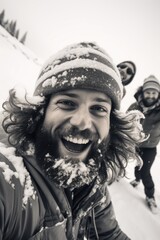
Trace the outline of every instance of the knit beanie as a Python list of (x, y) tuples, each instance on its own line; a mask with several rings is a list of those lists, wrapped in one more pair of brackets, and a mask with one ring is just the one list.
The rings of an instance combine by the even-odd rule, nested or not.
[(147, 90), (148, 89), (153, 89), (158, 91), (159, 93), (160, 91), (160, 83), (158, 79), (153, 75), (150, 75), (148, 78), (144, 79), (143, 87), (143, 91)]
[(118, 69), (108, 54), (95, 43), (91, 42), (83, 42), (71, 45), (58, 52), (58, 53), (48, 59), (44, 65), (41, 70), (38, 78), (36, 84), (34, 95), (39, 95), (44, 96), (61, 91), (65, 90), (78, 89), (87, 89), (99, 91), (107, 94), (107, 96), (111, 98), (112, 102), (114, 108), (119, 109), (121, 100), (123, 93), (123, 87), (121, 82), (121, 78)]

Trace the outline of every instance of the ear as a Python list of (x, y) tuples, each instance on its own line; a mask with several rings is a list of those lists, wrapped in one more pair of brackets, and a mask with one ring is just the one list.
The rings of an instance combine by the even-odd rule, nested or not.
[(123, 86), (125, 86), (129, 84), (133, 79), (135, 75), (136, 71), (136, 67), (134, 63), (131, 61), (126, 61), (119, 63), (117, 66), (117, 67), (119, 70), (121, 77)]

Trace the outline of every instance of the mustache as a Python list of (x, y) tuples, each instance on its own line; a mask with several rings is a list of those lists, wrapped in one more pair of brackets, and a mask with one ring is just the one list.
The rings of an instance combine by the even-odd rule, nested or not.
[(72, 126), (71, 127), (67, 127), (63, 129), (58, 129), (57, 132), (59, 135), (64, 137), (65, 136), (80, 137), (91, 140), (92, 141), (98, 141), (99, 137), (98, 133), (92, 132), (90, 129), (80, 130), (76, 127)]
[(158, 98), (152, 97), (146, 97), (146, 100), (150, 99), (155, 100)]

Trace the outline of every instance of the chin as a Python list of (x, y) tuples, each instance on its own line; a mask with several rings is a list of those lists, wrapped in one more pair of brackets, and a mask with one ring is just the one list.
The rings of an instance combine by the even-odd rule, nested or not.
[(153, 100), (151, 101), (145, 100), (144, 102), (146, 107), (149, 107), (153, 105), (157, 102), (157, 100)]

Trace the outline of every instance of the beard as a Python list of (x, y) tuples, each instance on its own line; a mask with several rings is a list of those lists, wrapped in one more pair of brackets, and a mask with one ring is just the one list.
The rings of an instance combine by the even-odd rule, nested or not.
[[(51, 181), (55, 183), (55, 184), (64, 188), (68, 188), (72, 190), (76, 188), (79, 188), (85, 185), (89, 185), (95, 179), (99, 179), (100, 175), (99, 173), (103, 159), (104, 155), (106, 154), (108, 142), (108, 138), (100, 143), (98, 143), (98, 136), (94, 135), (94, 141), (91, 148), (90, 153), (87, 158), (86, 162), (83, 162), (77, 159), (66, 157), (61, 157), (58, 151), (58, 144), (56, 138), (62, 133), (59, 130), (55, 131), (54, 137), (51, 137), (42, 127), (38, 134), (36, 145), (36, 158), (40, 166)], [(93, 140), (93, 134), (88, 131), (86, 131), (79, 133), (80, 135)], [(65, 134), (70, 134), (73, 136), (77, 134), (77, 130), (71, 128), (69, 129), (65, 129)]]
[(150, 99), (151, 98), (147, 98), (143, 99), (143, 102), (146, 107), (148, 107), (152, 106), (156, 103), (158, 99), (154, 98), (154, 100), (153, 98), (151, 102)]

